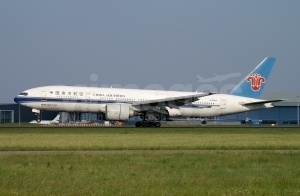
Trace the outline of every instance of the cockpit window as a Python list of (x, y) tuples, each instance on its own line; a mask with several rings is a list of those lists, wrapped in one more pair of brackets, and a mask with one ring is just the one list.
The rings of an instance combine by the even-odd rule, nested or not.
[(23, 93), (20, 93), (20, 95), (27, 96), (29, 94), (25, 92), (21, 92)]

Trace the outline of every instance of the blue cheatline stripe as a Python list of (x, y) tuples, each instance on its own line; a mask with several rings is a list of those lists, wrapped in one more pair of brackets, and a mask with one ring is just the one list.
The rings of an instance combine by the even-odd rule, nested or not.
[(118, 102), (127, 103), (131, 103), (131, 101), (119, 100), (95, 100), (91, 99), (87, 102), (85, 99), (63, 98), (46, 98), (48, 99), (44, 101), (43, 102), (42, 97), (17, 97), (14, 99), (16, 103), (23, 103), (40, 102), (44, 103), (51, 102), (55, 102), (72, 103), (93, 103), (97, 104), (106, 103), (113, 103)]
[[(17, 97), (13, 100), (17, 103), (29, 103), (40, 102), (45, 103), (50, 102), (54, 102), (73, 103), (89, 103), (98, 104), (117, 103), (115, 102), (122, 103), (131, 103), (135, 101), (116, 100), (95, 100), (91, 99), (89, 102), (85, 102), (87, 101), (83, 99), (79, 99), (57, 98), (47, 98), (47, 100), (43, 101), (42, 102), (42, 97)], [(206, 108), (210, 108), (213, 106), (220, 106), (218, 105), (211, 105), (193, 104), (189, 104), (185, 105), (179, 107), (181, 108), (196, 108), (201, 109)]]

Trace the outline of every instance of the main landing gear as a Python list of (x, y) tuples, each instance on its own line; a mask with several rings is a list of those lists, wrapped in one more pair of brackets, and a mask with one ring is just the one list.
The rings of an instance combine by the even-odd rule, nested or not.
[(144, 120), (146, 121), (139, 121), (134, 125), (137, 127), (160, 127), (161, 125), (162, 124), (158, 121), (148, 121)]
[(161, 123), (159, 121), (155, 120), (145, 120), (146, 116), (146, 113), (145, 113), (139, 117), (143, 118), (142, 119), (142, 121), (140, 121), (136, 122), (135, 126), (138, 127), (161, 127)]

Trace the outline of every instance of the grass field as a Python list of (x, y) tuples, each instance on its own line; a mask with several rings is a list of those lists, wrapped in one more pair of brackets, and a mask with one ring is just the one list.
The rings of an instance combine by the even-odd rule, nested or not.
[(300, 195), (300, 169), (299, 164), (300, 158), (299, 154), (285, 154), (267, 153), (263, 154), (251, 153), (232, 153), (216, 153), (193, 155), (182, 154), (166, 155), (148, 154), (126, 155), (22, 155), (0, 156), (0, 195)]
[(164, 128), (160, 129), (152, 128), (145, 129), (141, 128), (53, 128), (0, 128), (0, 150), (131, 150), (173, 150), (177, 149), (220, 150), (294, 150), (300, 150), (300, 129), (296, 128), (285, 128), (281, 129), (275, 128), (201, 128)]
[[(25, 128), (21, 129), (13, 128), (0, 128), (0, 150), (7, 153), (0, 153), (0, 195), (300, 195), (300, 152), (292, 150), (300, 150), (300, 129), (294, 128), (277, 129), (269, 128), (204, 128), (169, 128), (159, 129), (115, 128)], [(100, 154), (84, 153), (84, 150), (147, 150), (134, 153)], [(62, 154), (57, 153), (45, 154), (34, 153), (24, 154), (16, 154), (8, 152), (8, 150), (18, 151), (31, 150), (50, 151), (48, 150), (69, 151)], [(172, 151), (181, 150), (176, 153), (152, 153), (151, 149)], [(214, 150), (188, 154), (183, 150)], [(83, 154), (77, 154), (78, 150), (83, 150)]]

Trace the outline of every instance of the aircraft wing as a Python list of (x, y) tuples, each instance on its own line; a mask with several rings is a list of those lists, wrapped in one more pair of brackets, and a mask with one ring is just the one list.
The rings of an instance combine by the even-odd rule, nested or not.
[(280, 99), (276, 100), (265, 100), (253, 102), (248, 103), (244, 103), (241, 105), (247, 106), (260, 104), (271, 103), (283, 101), (286, 101), (286, 99)]
[(191, 103), (200, 99), (200, 97), (208, 96), (216, 93), (196, 93), (192, 95), (191, 95), (175, 97), (166, 98), (153, 100), (137, 102), (133, 103), (132, 106), (137, 108), (141, 111), (156, 110), (156, 108), (166, 107), (167, 106), (171, 108), (178, 108), (178, 106), (182, 106), (182, 105)]

